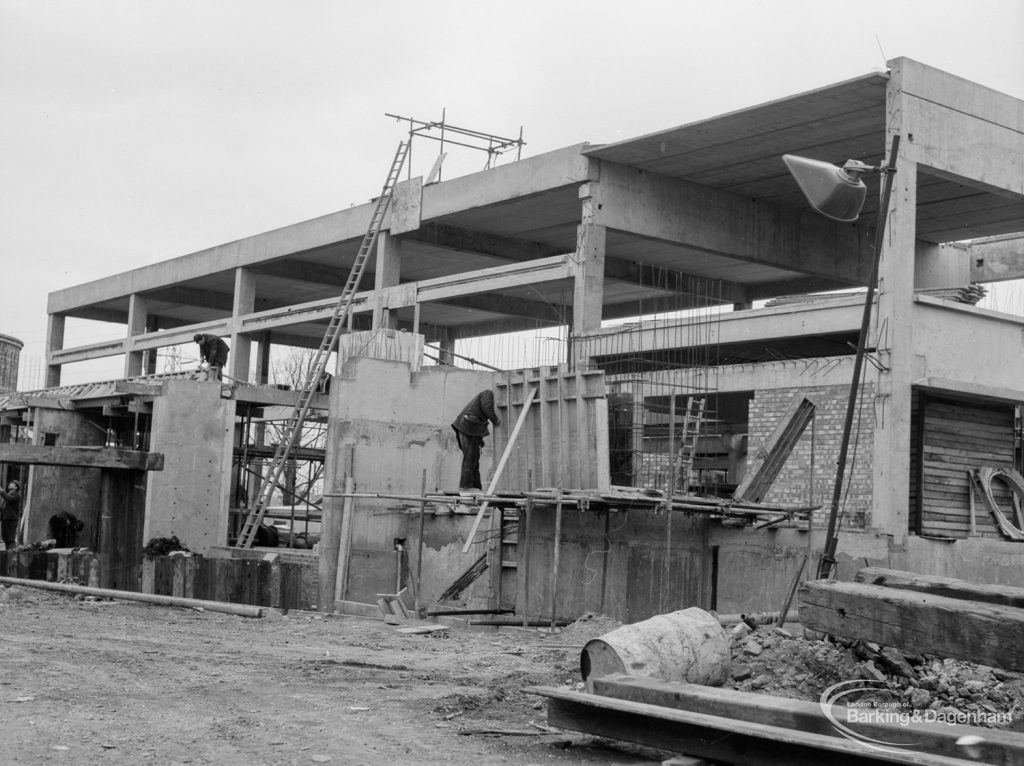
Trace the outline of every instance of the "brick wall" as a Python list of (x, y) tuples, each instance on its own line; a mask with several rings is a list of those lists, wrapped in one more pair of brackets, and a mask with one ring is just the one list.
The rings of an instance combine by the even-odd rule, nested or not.
[[(814, 456), (813, 504), (823, 506), (815, 515), (815, 526), (820, 529), (827, 521), (832, 494), (849, 391), (848, 385), (827, 386), (757, 390), (749, 408), (748, 453), (751, 457), (750, 468), (757, 467), (753, 458), (765, 444), (796, 396), (805, 396), (816, 405), (815, 415), (786, 462), (764, 500), (765, 503), (808, 504), (813, 432)], [(839, 506), (843, 512), (843, 525), (861, 529), (870, 525), (874, 418), (872, 404), (874, 397), (874, 383), (867, 383), (860, 388), (859, 413), (855, 415), (848, 453), (845, 482), (848, 488), (844, 502)]]

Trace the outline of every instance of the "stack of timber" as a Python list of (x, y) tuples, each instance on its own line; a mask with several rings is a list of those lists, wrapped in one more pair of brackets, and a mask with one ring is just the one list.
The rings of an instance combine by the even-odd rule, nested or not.
[(879, 568), (867, 568), (860, 571), (853, 583), (824, 580), (805, 582), (799, 591), (801, 621), (804, 627), (849, 639), (858, 639), (915, 653), (944, 656), (1015, 671), (1024, 671), (1024, 588), (974, 584), (966, 581)]
[[(845, 707), (678, 682), (667, 682), (616, 674), (593, 681), (593, 694), (548, 687), (531, 687), (525, 691), (547, 697), (549, 725), (731, 764), (833, 764), (927, 764), (933, 766), (965, 766), (970, 763), (1013, 764), (1024, 762), (1024, 739), (1018, 734), (969, 726), (899, 720), (891, 722), (877, 717), (851, 715)], [(834, 722), (847, 730), (841, 734)]]
[(475, 513), (481, 503), (500, 508), (525, 508), (528, 500), (536, 507), (572, 507), (581, 511), (601, 511), (622, 512), (632, 510), (672, 511), (718, 519), (730, 519), (742, 522), (776, 526), (784, 522), (805, 522), (808, 514), (819, 509), (820, 505), (802, 506), (748, 502), (729, 499), (691, 495), (667, 495), (663, 491), (611, 485), (607, 490), (589, 489), (562, 489), (542, 487), (532, 491), (504, 491), (491, 495), (475, 493), (471, 495), (435, 494), (414, 495), (391, 493), (325, 493), (326, 497), (389, 499), (402, 502), (393, 509), (419, 513), (419, 504), (444, 507), (446, 512), (463, 513)]
[[(916, 392), (911, 419), (911, 495), (910, 526), (917, 535), (958, 539), (980, 537), (998, 539), (1002, 536), (985, 504), (985, 497), (975, 486), (971, 476), (978, 468), (1011, 469), (1014, 464), (1015, 411), (1014, 406), (950, 401), (924, 391)], [(993, 504), (1009, 510), (1014, 504), (1013, 492), (1001, 481), (992, 486)]]

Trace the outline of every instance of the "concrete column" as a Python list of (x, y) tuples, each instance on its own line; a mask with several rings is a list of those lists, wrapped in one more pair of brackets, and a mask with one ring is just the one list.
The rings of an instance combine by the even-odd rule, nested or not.
[(439, 351), (439, 364), (448, 365), (455, 365), (454, 351), (456, 339), (446, 330), (445, 336), (438, 341)]
[[(157, 373), (157, 349), (153, 349), (143, 352), (143, 364), (144, 374), (153, 375)], [(159, 329), (157, 317), (153, 315), (148, 315), (146, 322), (146, 332), (149, 333), (155, 332)]]
[(128, 322), (127, 327), (127, 346), (129, 350), (125, 353), (124, 377), (128, 378), (142, 375), (144, 367), (144, 352), (133, 350), (133, 341), (134, 337), (145, 333), (147, 327), (148, 313), (148, 303), (145, 297), (137, 293), (132, 293), (129, 298)]
[(45, 383), (45, 388), (60, 386), (61, 364), (51, 364), (51, 353), (63, 348), (66, 316), (62, 314), (48, 314), (47, 341), (47, 363)]
[(914, 160), (914, 148), (902, 124), (903, 98), (899, 73), (895, 72), (888, 86), (889, 117), (888, 134), (901, 133), (901, 142), (879, 272), (876, 328), (886, 328), (878, 346), (889, 351), (889, 371), (879, 373), (874, 411), (875, 418), (871, 528), (893, 536), (895, 542), (901, 542), (908, 532), (910, 479), (911, 398), (915, 369), (913, 313), (917, 187), (917, 164)]
[(257, 335), (258, 348), (257, 353), (257, 360), (255, 374), (255, 382), (258, 384), (265, 384), (269, 382), (270, 362), (270, 352), (271, 344), (269, 331), (263, 331)]
[[(582, 218), (578, 228), (577, 247), (575, 257), (578, 269), (574, 281), (572, 335), (577, 336), (600, 329), (603, 304), (606, 228), (599, 223), (601, 207), (598, 184), (593, 183), (581, 185), (579, 194), (582, 201)], [(578, 358), (573, 361), (579, 365), (586, 361)], [(574, 344), (576, 349), (581, 349), (581, 344)]]
[(376, 257), (374, 277), (374, 288), (377, 293), (377, 299), (374, 309), (372, 323), (372, 330), (397, 329), (397, 315), (381, 303), (380, 292), (383, 288), (399, 285), (402, 250), (402, 240), (383, 230), (378, 237), (376, 247)]
[(247, 334), (240, 332), (241, 324), (239, 317), (253, 312), (255, 307), (256, 291), (255, 275), (250, 269), (236, 268), (235, 273), (234, 295), (232, 313), (232, 330), (229, 342), (230, 350), (227, 373), (234, 379), (241, 382), (247, 381), (250, 363), (251, 337)]

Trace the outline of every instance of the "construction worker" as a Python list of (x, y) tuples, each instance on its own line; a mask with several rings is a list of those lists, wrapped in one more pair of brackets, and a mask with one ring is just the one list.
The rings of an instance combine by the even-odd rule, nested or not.
[(460, 413), (451, 425), (455, 431), (458, 444), (463, 456), (460, 477), (460, 489), (482, 489), (479, 468), (480, 453), (484, 443), (484, 437), (489, 434), (488, 420), (497, 427), (502, 423), (495, 412), (493, 391), (484, 390), (474, 397)]
[(229, 347), (220, 337), (208, 334), (196, 334), (193, 341), (199, 345), (200, 365), (201, 370), (204, 363), (208, 365), (207, 370), (207, 380), (222, 380), (222, 370), (227, 361)]
[(11, 550), (15, 547), (18, 525), (21, 514), (21, 486), (19, 482), (12, 479), (7, 483), (6, 491), (0, 489), (0, 534), (6, 550)]

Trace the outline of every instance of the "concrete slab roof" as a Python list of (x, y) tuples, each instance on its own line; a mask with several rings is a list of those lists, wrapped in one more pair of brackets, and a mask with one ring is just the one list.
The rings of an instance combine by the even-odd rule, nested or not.
[[(877, 166), (885, 161), (888, 74), (879, 72), (716, 117), (587, 150), (585, 155), (791, 208), (810, 210), (808, 205), (783, 164), (781, 156), (788, 153), (842, 165), (849, 158)], [(916, 238), (936, 244), (1018, 232), (1024, 227), (1024, 200), (963, 179), (919, 168)], [(873, 218), (878, 212), (879, 176), (865, 178), (869, 189), (862, 217)]]
[[(869, 229), (877, 215), (878, 179), (871, 178), (862, 224), (837, 226), (813, 215), (780, 159), (785, 152), (840, 163), (849, 158), (880, 165), (885, 153), (892, 94), (890, 74), (872, 74), (706, 120), (607, 145), (581, 144), (421, 188), (417, 228), (402, 234), (401, 281), (410, 282), (447, 277), (575, 252), (582, 212), (581, 197), (592, 184), (608, 193), (604, 317), (633, 316), (638, 306), (664, 310), (685, 291), (686, 278), (724, 281), (723, 303), (863, 284)], [(255, 312), (266, 312), (338, 297), (373, 212), (370, 203), (49, 294), (50, 314), (127, 323), (131, 295), (140, 297), (161, 331), (219, 321), (232, 316), (236, 270), (244, 267), (254, 280)], [(1024, 194), (1002, 174), (990, 185), (917, 164), (917, 239), (937, 243), (1024, 231)], [(444, 326), (460, 337), (564, 322), (572, 303), (573, 279), (569, 277), (498, 286), (486, 295), (461, 295), (420, 304), (420, 325)], [(941, 74), (939, 97), (919, 96), (929, 107), (949, 89), (959, 100), (949, 111), (1002, 129), (1014, 163), (1024, 129), (1024, 103), (910, 61), (918, 81)], [(324, 316), (271, 333), (285, 342), (315, 346), (324, 332)], [(957, 139), (941, 118), (928, 112), (918, 122), (940, 124), (929, 140), (935, 152), (957, 152)], [(402, 324), (412, 323), (414, 309), (405, 304), (395, 310)], [(661, 283), (642, 268), (669, 271)], [(977, 139), (978, 155), (999, 153)], [(367, 272), (362, 289), (371, 289), (374, 279)]]

